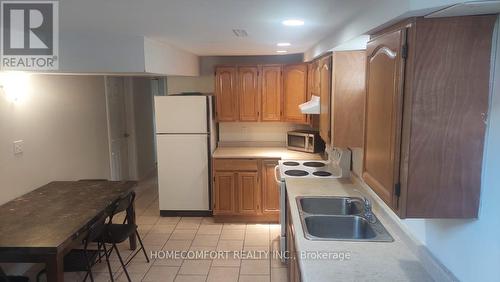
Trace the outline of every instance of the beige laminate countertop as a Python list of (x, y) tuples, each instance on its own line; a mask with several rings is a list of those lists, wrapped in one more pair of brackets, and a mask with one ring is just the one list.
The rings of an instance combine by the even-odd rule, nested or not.
[(289, 150), (283, 147), (218, 147), (213, 154), (213, 158), (262, 158), (296, 160), (320, 160), (321, 156), (318, 154), (314, 154), (295, 151)]
[(379, 210), (382, 208), (374, 203), (373, 208), (375, 214), (396, 241), (392, 242), (366, 242), (332, 241), (315, 241), (307, 240), (304, 235), (295, 198), (299, 196), (355, 196), (359, 198), (359, 194), (354, 193), (352, 189), (357, 189), (366, 194), (361, 186), (348, 180), (326, 179), (286, 179), (286, 185), (295, 233), (296, 248), (299, 254), (343, 252), (350, 254), (350, 259), (342, 261), (338, 260), (321, 260), (298, 258), (303, 282), (331, 281), (434, 281), (426, 271), (419, 260), (398, 235), (395, 228), (399, 228)]

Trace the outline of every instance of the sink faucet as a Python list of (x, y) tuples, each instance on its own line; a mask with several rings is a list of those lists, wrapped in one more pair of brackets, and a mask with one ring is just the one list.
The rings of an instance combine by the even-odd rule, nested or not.
[(372, 204), (370, 200), (362, 194), (359, 190), (355, 189), (353, 190), (360, 195), (363, 201), (364, 213), (363, 215), (365, 219), (366, 219), (371, 223), (373, 224), (377, 222), (377, 220), (372, 210)]

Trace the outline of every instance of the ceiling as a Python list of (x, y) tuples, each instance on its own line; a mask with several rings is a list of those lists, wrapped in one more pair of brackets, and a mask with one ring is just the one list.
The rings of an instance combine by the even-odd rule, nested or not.
[[(378, 0), (305, 0), (301, 1), (289, 0), (145, 0), (60, 0), (60, 30), (67, 32), (94, 32), (144, 36), (163, 41), (198, 55), (270, 55), (283, 48), (275, 45), (279, 42), (291, 42), (292, 46), (284, 48), (290, 53), (303, 53), (358, 13), (367, 4), (372, 4)], [(304, 26), (296, 27), (282, 26), (281, 21), (290, 18), (299, 18), (305, 21)], [(243, 29), (247, 31), (248, 36), (243, 38), (237, 37), (233, 34), (232, 29)]]

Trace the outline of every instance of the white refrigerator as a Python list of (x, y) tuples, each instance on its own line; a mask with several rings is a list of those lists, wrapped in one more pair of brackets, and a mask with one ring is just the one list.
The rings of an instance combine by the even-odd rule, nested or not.
[(179, 95), (155, 96), (155, 116), (158, 168), (159, 202), (161, 216), (201, 216), (210, 214), (211, 206), (210, 202), (211, 180), (211, 156), (216, 146), (217, 141), (215, 123), (213, 116), (213, 97), (209, 95)]

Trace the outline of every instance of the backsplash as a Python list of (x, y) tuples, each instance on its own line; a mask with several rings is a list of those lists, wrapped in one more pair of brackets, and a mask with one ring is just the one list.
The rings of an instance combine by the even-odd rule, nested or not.
[(303, 129), (308, 129), (308, 126), (289, 123), (274, 122), (268, 123), (261, 122), (247, 123), (229, 122), (231, 123), (219, 123), (219, 142), (280, 142), (286, 145), (287, 132), (292, 130)]

